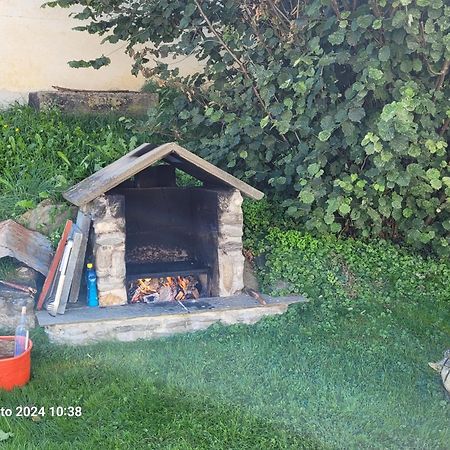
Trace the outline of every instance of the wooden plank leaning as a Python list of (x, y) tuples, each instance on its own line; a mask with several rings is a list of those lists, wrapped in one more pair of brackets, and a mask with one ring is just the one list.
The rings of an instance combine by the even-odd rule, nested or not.
[(68, 300), (70, 303), (74, 303), (78, 301), (79, 294), (83, 272), (84, 267), (84, 263), (86, 252), (90, 228), (91, 220), (90, 216), (86, 214), (80, 210), (77, 216), (76, 224), (82, 234), (82, 239), (80, 247), (79, 252), (78, 258), (75, 265), (72, 283)]
[(51, 287), (55, 277), (62, 256), (64, 252), (65, 246), (73, 224), (72, 220), (67, 220), (64, 230), (53, 259), (51, 264), (41, 292), (38, 299), (37, 306), (37, 310), (41, 310), (44, 303), (46, 297)]

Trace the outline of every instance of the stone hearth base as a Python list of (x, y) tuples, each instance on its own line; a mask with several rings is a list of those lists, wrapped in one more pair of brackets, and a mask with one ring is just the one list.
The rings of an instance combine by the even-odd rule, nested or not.
[(240, 323), (247, 324), (254, 324), (265, 316), (281, 314), (285, 312), (290, 304), (308, 301), (302, 297), (274, 297), (264, 296), (268, 304), (263, 306), (249, 296), (241, 295), (236, 297), (221, 298), (217, 297), (200, 299), (212, 305), (213, 309), (198, 309), (192, 308), (189, 314), (177, 304), (162, 308), (141, 304), (100, 308), (76, 307), (66, 310), (66, 314), (55, 317), (50, 316), (46, 311), (37, 311), (37, 318), (40, 326), (43, 326), (51, 342), (61, 344), (83, 345), (103, 341), (134, 341), (140, 339), (149, 339), (169, 336), (174, 334), (204, 330), (214, 323), (219, 322), (228, 325)]

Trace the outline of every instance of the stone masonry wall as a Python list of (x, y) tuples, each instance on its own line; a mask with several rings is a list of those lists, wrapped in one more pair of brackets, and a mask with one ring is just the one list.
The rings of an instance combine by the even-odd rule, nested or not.
[[(93, 250), (94, 262), (97, 274), (97, 283), (100, 306), (120, 305), (127, 304), (125, 249), (125, 201), (124, 196), (116, 195), (102, 195), (88, 205), (88, 209), (93, 221)], [(244, 270), (244, 257), (242, 252), (243, 220), (241, 193), (237, 190), (218, 191), (218, 225), (217, 248), (217, 270), (213, 277), (213, 294), (221, 297), (232, 296), (244, 288), (243, 274)]]
[(215, 295), (224, 296), (229, 296), (233, 295), (244, 288), (243, 276), (244, 268), (243, 243), (242, 245), (243, 227), (242, 196), (239, 190), (233, 190), (231, 191), (221, 191), (218, 195), (218, 284), (218, 291)]
[(90, 203), (88, 207), (93, 223), (93, 247), (94, 265), (97, 275), (97, 283), (100, 306), (122, 305), (127, 303), (126, 280), (125, 249), (125, 200), (124, 196), (118, 195), (102, 195)]

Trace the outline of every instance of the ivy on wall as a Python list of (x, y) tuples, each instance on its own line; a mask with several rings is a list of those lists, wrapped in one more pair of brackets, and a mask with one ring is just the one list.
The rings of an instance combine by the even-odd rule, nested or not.
[[(88, 21), (78, 29), (102, 35), (110, 42), (125, 41), (127, 52), (134, 57), (133, 70), (157, 81), (163, 93), (160, 109), (150, 115), (148, 126), (153, 131), (180, 140), (212, 161), (281, 198), (288, 214), (314, 232), (388, 237), (449, 254), (450, 244), (450, 181), (448, 144), (450, 117), (448, 72), (450, 65), (450, 5), (442, 0), (225, 0), (220, 2), (206, 0), (146, 1), (58, 0), (50, 6), (84, 5), (84, 9), (74, 17)], [(160, 62), (166, 56), (185, 57), (191, 55), (205, 63), (204, 72), (182, 78), (174, 65)], [(108, 58), (96, 59), (96, 68), (108, 62)], [(152, 60), (159, 61), (155, 69), (148, 66)]]

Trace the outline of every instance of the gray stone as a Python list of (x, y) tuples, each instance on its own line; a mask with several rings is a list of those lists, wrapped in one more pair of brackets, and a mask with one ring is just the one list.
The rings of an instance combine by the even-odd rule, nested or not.
[(99, 235), (104, 234), (119, 232), (123, 232), (125, 228), (125, 222), (124, 218), (115, 218), (114, 220), (98, 221), (94, 223), (94, 229), (95, 233)]
[(34, 328), (35, 324), (34, 305), (34, 298), (28, 294), (12, 289), (0, 287), (0, 329), (3, 329), (11, 331), (18, 325), (22, 308), (25, 305), (27, 313), (27, 326), (30, 328)]
[(96, 244), (100, 246), (121, 246), (125, 244), (125, 235), (123, 231), (119, 231), (111, 233), (99, 233), (96, 229)]
[(123, 277), (115, 277), (109, 274), (101, 277), (100, 278), (97, 274), (97, 287), (100, 293), (108, 292), (115, 289), (121, 289), (123, 286)]
[(222, 222), (222, 226), (220, 228), (220, 235), (223, 237), (230, 239), (235, 238), (236, 242), (241, 240), (238, 238), (242, 238), (243, 234), (243, 228), (241, 223), (237, 221), (230, 224), (229, 224)]
[(74, 219), (76, 214), (76, 207), (65, 204), (55, 204), (49, 199), (47, 199), (38, 204), (35, 208), (24, 213), (17, 221), (31, 230), (39, 232), (47, 236), (62, 228), (68, 219)]
[(127, 294), (126, 289), (124, 284), (123, 286), (115, 289), (111, 289), (99, 291), (99, 303), (101, 307), (108, 306), (125, 305), (127, 302)]
[(102, 222), (109, 218), (119, 218), (124, 224), (124, 204), (125, 200), (123, 195), (105, 195), (105, 194), (98, 197), (92, 201), (89, 205), (89, 211), (94, 222)]
[[(24, 292), (0, 284), (0, 329), (12, 332), (18, 324), (21, 313), (22, 307), (25, 306), (27, 311), (27, 326), (33, 329), (35, 325), (34, 302), (34, 297)], [(8, 277), (7, 281), (36, 289), (36, 280), (37, 274), (34, 270), (27, 267), (19, 267)]]
[(38, 110), (46, 109), (56, 107), (67, 113), (84, 114), (106, 114), (117, 113), (135, 116), (142, 116), (146, 115), (149, 109), (157, 106), (158, 102), (158, 95), (153, 93), (147, 93), (124, 91), (82, 91), (65, 89), (54, 91), (45, 91), (33, 92), (29, 94), (29, 105)]
[(108, 272), (112, 264), (112, 256), (114, 251), (114, 247), (110, 246), (104, 246), (95, 244), (94, 249), (94, 255), (95, 267), (98, 272)]

